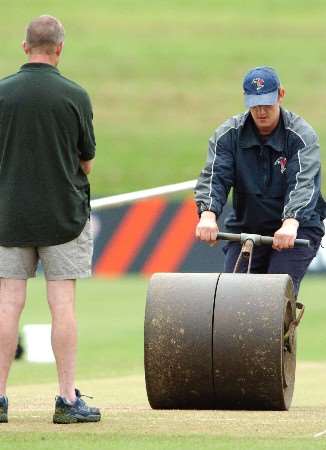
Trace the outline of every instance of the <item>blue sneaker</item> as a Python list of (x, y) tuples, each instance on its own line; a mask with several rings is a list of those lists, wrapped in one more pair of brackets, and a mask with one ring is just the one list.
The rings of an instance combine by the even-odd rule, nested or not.
[(7, 423), (8, 421), (8, 398), (5, 396), (0, 396), (0, 423)]
[(99, 409), (95, 407), (89, 407), (81, 397), (82, 396), (79, 390), (75, 389), (76, 396), (76, 400), (73, 404), (69, 403), (64, 397), (58, 396), (56, 397), (55, 408), (55, 412), (53, 418), (53, 423), (63, 424), (67, 424), (85, 422), (98, 422), (101, 418), (101, 414)]

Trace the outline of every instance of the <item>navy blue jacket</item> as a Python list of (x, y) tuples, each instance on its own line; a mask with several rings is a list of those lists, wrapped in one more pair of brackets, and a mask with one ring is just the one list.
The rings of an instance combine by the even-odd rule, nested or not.
[(221, 213), (231, 188), (233, 188), (233, 212), (226, 218), (225, 225), (226, 231), (268, 234), (272, 234), (282, 225), (282, 221), (288, 218), (294, 218), (298, 220), (301, 228), (314, 228), (317, 234), (324, 234), (323, 220), (326, 215), (326, 205), (320, 193), (321, 175), (320, 155), (318, 137), (310, 125), (297, 115), (281, 108), (280, 122), (273, 133), (264, 140), (259, 136), (251, 115), (249, 112), (234, 116), (218, 128), (210, 139), (207, 162), (199, 177), (195, 190), (195, 195), (199, 213), (206, 210), (213, 211), (218, 217)]

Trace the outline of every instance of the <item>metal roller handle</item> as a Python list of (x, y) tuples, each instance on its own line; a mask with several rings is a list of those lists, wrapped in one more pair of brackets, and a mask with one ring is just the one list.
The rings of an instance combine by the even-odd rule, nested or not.
[[(273, 237), (254, 234), (242, 233), (238, 234), (219, 232), (216, 237), (217, 240), (226, 240), (238, 242), (243, 243), (248, 240), (250, 240), (256, 245), (273, 245)], [(305, 239), (297, 239), (293, 242), (295, 247), (310, 247), (310, 241)]]
[(294, 320), (290, 323), (287, 331), (284, 336), (284, 350), (287, 351), (291, 352), (291, 353), (295, 351), (295, 335), (296, 329), (299, 325), (303, 316), (305, 310), (305, 306), (301, 303), (300, 302), (296, 302), (296, 308), (300, 310), (298, 315), (295, 320)]

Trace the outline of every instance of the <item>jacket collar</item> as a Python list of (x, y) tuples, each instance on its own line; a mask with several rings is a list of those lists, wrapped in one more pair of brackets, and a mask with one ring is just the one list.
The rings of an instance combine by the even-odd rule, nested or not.
[(246, 149), (263, 145), (270, 147), (274, 150), (278, 152), (282, 152), (285, 144), (284, 121), (284, 112), (281, 107), (280, 120), (275, 130), (269, 135), (265, 141), (262, 140), (255, 125), (250, 112), (248, 113), (241, 131), (239, 142), (241, 148)]
[(31, 70), (35, 70), (52, 71), (60, 73), (59, 72), (59, 70), (54, 66), (50, 64), (44, 63), (26, 63), (20, 67), (20, 71)]

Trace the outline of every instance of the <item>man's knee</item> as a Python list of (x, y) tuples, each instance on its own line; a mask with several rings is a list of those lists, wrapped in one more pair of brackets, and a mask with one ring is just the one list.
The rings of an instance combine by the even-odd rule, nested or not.
[(0, 278), (0, 304), (7, 309), (20, 310), (20, 311), (24, 308), (26, 297), (26, 280), (9, 279), (5, 278)]
[(56, 281), (47, 281), (47, 296), (50, 309), (52, 313), (73, 310), (75, 301), (75, 280), (60, 280)]

